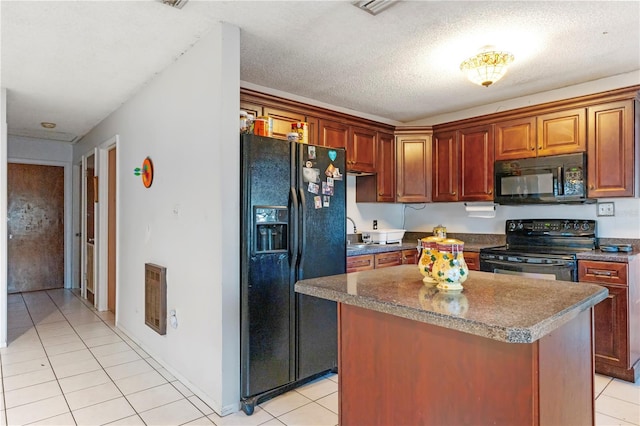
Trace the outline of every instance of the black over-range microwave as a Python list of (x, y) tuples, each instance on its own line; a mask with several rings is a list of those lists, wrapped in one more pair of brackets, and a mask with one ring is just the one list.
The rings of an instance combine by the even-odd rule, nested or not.
[(586, 153), (571, 154), (514, 160), (506, 160), (496, 161), (494, 165), (495, 178), (494, 183), (495, 202), (501, 204), (529, 204), (576, 203), (596, 202), (587, 198), (587, 162)]

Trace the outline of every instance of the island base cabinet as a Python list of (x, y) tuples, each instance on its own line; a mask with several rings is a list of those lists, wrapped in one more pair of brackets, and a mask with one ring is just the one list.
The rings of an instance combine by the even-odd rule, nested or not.
[(507, 343), (341, 303), (339, 309), (339, 420), (340, 426), (361, 425), (445, 425), (464, 424), (529, 425), (594, 424), (592, 309), (588, 310), (541, 339), (530, 344)]

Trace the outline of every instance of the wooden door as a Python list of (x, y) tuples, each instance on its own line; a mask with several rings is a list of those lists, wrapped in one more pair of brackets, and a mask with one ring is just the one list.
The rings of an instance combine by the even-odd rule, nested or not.
[(108, 288), (107, 309), (115, 314), (116, 310), (116, 199), (116, 147), (108, 151), (108, 259), (107, 282)]
[(396, 202), (410, 202), (422, 203), (431, 201), (431, 135), (398, 135), (396, 142), (396, 150), (397, 154), (396, 159), (397, 193)]
[(87, 156), (85, 176), (86, 182), (85, 207), (86, 214), (85, 219), (85, 266), (84, 270), (85, 278), (86, 298), (92, 303), (94, 303), (95, 288), (94, 290), (95, 276), (94, 272), (95, 258), (95, 204), (97, 201), (97, 179), (95, 175), (95, 155)]
[(495, 123), (495, 160), (504, 160), (528, 158), (536, 156), (535, 117), (528, 117), (524, 118)]
[(441, 133), (434, 133), (433, 137), (432, 166), (433, 182), (432, 180), (432, 201), (458, 201), (459, 165), (459, 145), (456, 133), (455, 131)]
[(395, 148), (395, 139), (393, 134), (382, 133), (378, 133), (378, 139), (377, 143), (378, 147), (376, 158), (377, 202), (395, 202), (395, 179), (396, 171)]
[(623, 101), (596, 106), (588, 108), (588, 120), (589, 124), (588, 139), (588, 197), (593, 198), (600, 198), (626, 196), (634, 196), (634, 101)]
[(64, 287), (64, 167), (9, 163), (7, 176), (8, 204), (7, 214), (9, 239), (7, 243), (8, 268), (7, 272), (8, 286), (8, 293), (12, 293)]
[(493, 201), (494, 172), (494, 148), (493, 129), (491, 125), (485, 125), (471, 128), (463, 129), (458, 132), (459, 138), (459, 195), (458, 199), (461, 201)]
[(324, 119), (319, 119), (319, 139), (318, 144), (323, 146), (339, 148), (346, 148), (349, 135), (349, 127), (348, 125), (333, 121)]
[(377, 132), (369, 129), (357, 127), (351, 127), (349, 131), (349, 137), (347, 143), (347, 171), (371, 173), (375, 172), (376, 160), (376, 150), (377, 152), (376, 140)]
[(583, 108), (542, 115), (537, 117), (537, 156), (543, 156), (565, 154), (586, 151), (586, 110)]

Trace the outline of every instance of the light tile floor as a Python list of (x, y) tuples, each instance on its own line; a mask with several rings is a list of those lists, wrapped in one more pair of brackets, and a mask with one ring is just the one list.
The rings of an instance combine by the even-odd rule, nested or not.
[(0, 399), (0, 425), (95, 425), (102, 424), (125, 425), (290, 425), (336, 426), (338, 422), (337, 374), (328, 375), (288, 393), (259, 405), (252, 416), (247, 416), (241, 411), (221, 418), (200, 399), (115, 326), (113, 313), (98, 312), (74, 292), (67, 289), (8, 295), (8, 347), (0, 349), (0, 368), (2, 379), (2, 393)]
[[(2, 394), (0, 400), (0, 425), (75, 425), (111, 424), (116, 425), (264, 425), (286, 425), (337, 426), (338, 380), (337, 375), (329, 375), (259, 405), (251, 417), (240, 412), (220, 418), (210, 408), (123, 333), (115, 328), (113, 314), (96, 311), (70, 290), (53, 290), (8, 296), (8, 347), (0, 349), (0, 368), (2, 376)], [(596, 375), (596, 426), (640, 425), (640, 385)]]

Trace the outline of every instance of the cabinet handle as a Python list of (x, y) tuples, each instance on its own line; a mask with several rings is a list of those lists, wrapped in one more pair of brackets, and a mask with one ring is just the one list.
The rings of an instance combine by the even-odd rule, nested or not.
[(614, 274), (613, 273), (612, 271), (599, 270), (590, 270), (591, 274), (595, 276), (603, 276), (610, 277)]

